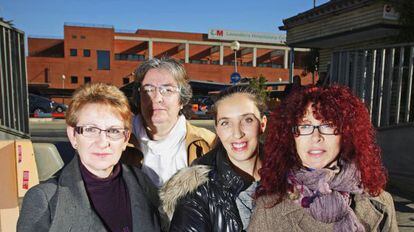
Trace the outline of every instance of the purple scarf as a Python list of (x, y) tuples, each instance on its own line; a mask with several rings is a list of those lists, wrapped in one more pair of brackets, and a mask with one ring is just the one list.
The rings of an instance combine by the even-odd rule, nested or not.
[(294, 193), (290, 193), (290, 196), (295, 195), (298, 203), (310, 213), (315, 220), (326, 223), (334, 223), (334, 232), (341, 232), (349, 231), (356, 232), (361, 232), (365, 231), (363, 225), (361, 224), (350, 206), (351, 201), (350, 194), (361, 194), (363, 191), (361, 184), (360, 172), (356, 168), (355, 164), (350, 164), (343, 162), (339, 162), (341, 167), (336, 166), (332, 168), (328, 168), (313, 170), (308, 170), (304, 168), (296, 171), (292, 171), (288, 178), (290, 184), (294, 185)]

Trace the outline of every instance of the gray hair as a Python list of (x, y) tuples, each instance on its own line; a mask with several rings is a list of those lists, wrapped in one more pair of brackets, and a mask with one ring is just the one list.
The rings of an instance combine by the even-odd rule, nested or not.
[[(169, 72), (175, 80), (177, 82), (180, 93), (180, 103), (183, 105), (187, 105), (192, 97), (192, 91), (191, 87), (189, 83), (189, 78), (185, 70), (183, 65), (178, 61), (172, 58), (165, 57), (160, 59), (157, 58), (153, 58), (145, 61), (136, 69), (135, 74), (135, 83), (137, 84), (136, 89), (140, 87), (143, 80), (148, 71), (152, 69), (161, 69)], [(134, 91), (133, 95), (133, 99), (138, 100), (139, 98), (139, 91)]]

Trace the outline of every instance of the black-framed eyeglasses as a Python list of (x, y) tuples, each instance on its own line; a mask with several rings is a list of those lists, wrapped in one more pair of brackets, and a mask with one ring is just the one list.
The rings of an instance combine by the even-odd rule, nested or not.
[(176, 93), (180, 91), (180, 88), (176, 86), (169, 85), (165, 85), (157, 86), (146, 84), (148, 85), (141, 86), (141, 88), (140, 88), (142, 92), (150, 96), (151, 97), (155, 97), (156, 93), (157, 90), (163, 97), (169, 97)]
[(308, 124), (304, 124), (302, 125), (297, 125), (292, 128), (292, 130), (295, 135), (308, 135), (313, 134), (314, 130), (317, 129), (318, 129), (319, 133), (325, 135), (338, 135), (339, 133), (339, 131), (337, 127), (331, 124), (312, 125)]
[(115, 128), (101, 129), (97, 127), (88, 125), (86, 126), (76, 126), (75, 128), (75, 132), (89, 138), (95, 138), (99, 137), (102, 131), (104, 131), (107, 137), (113, 140), (117, 140), (122, 138), (126, 138), (127, 132), (128, 134), (128, 129), (122, 128)]

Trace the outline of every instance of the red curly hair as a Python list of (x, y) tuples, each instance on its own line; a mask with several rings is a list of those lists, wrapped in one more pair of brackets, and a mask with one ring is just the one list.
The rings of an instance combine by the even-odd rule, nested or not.
[(265, 146), (265, 156), (262, 167), (259, 171), (261, 178), (261, 183), (256, 192), (256, 197), (275, 194), (275, 204), (281, 202), (291, 188), (287, 181), (287, 174), (290, 170), (302, 167), (301, 161), (296, 151), (294, 136), (292, 129), (304, 116), (308, 105), (312, 104), (314, 111), (314, 117), (319, 120), (333, 123), (338, 128), (342, 137), (341, 142), (341, 147), (340, 158), (348, 162), (355, 162), (361, 173), (361, 180), (366, 192), (373, 196), (379, 195), (384, 188), (387, 180), (387, 175), (382, 163), (380, 155), (380, 149), (375, 140), (375, 131), (370, 121), (370, 117), (367, 109), (364, 104), (360, 99), (353, 95), (349, 88), (342, 86), (321, 87), (311, 86), (306, 86), (299, 90), (290, 94), (273, 112), (269, 121)]

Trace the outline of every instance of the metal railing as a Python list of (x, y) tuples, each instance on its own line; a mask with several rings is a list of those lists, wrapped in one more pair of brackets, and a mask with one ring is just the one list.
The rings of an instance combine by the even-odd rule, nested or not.
[(29, 137), (28, 102), (28, 95), (26, 73), (26, 68), (24, 44), (24, 33), (21, 31), (4, 22), (0, 21), (0, 138), (13, 136), (22, 137)]
[(379, 127), (408, 124), (414, 124), (414, 98), (413, 89), (414, 85), (413, 78), (414, 43), (382, 47), (380, 48), (359, 49), (333, 52), (330, 69), (330, 80), (331, 82), (349, 86), (354, 92), (358, 96), (365, 102), (369, 110), (373, 124)]

